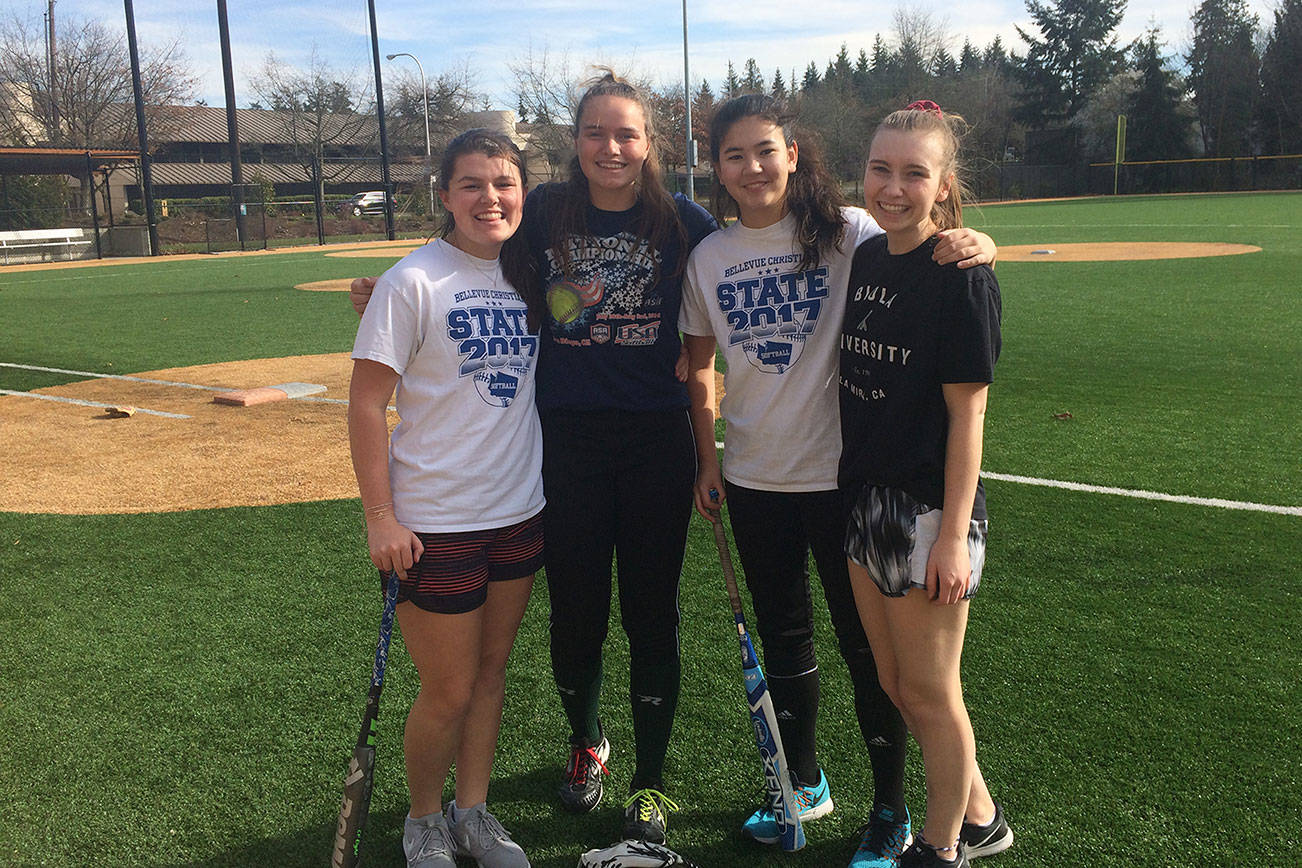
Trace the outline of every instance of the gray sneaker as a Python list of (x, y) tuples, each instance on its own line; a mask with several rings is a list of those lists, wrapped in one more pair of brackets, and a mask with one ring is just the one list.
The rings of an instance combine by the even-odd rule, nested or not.
[(456, 868), (454, 857), (455, 847), (447, 821), (442, 813), (433, 815), (433, 820), (424, 818), (417, 820), (409, 816), (404, 821), (403, 848), (407, 861), (408, 868)]
[(452, 836), (457, 848), (457, 854), (473, 856), (480, 868), (530, 868), (530, 863), (521, 847), (513, 841), (498, 820), (486, 810), (486, 805), (482, 802), (468, 809), (457, 809), (457, 820), (451, 827)]

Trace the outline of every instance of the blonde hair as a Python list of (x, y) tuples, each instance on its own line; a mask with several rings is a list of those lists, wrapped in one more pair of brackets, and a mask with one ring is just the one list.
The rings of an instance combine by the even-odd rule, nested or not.
[(962, 115), (943, 113), (938, 105), (927, 101), (919, 101), (904, 109), (893, 112), (880, 122), (874, 134), (886, 129), (904, 132), (938, 136), (942, 151), (941, 177), (950, 181), (949, 196), (933, 204), (930, 217), (940, 231), (962, 227), (962, 199), (971, 195), (965, 183), (965, 171), (959, 160), (959, 150), (962, 138), (970, 128)]

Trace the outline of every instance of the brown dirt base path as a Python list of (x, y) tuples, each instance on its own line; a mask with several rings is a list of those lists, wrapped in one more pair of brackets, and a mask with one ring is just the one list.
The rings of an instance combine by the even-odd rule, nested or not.
[[(0, 409), (6, 447), (0, 466), (5, 483), (0, 492), (0, 511), (72, 514), (133, 513), (310, 501), (357, 496), (349, 455), (345, 405), (292, 399), (245, 408), (211, 403), (215, 392), (110, 379), (94, 379), (35, 391), (44, 394), (188, 415), (182, 420), (138, 413), (128, 418), (113, 418), (102, 408), (16, 396), (0, 396)], [(347, 353), (223, 363), (136, 374), (146, 378), (243, 389), (289, 382), (317, 383), (329, 388), (319, 396), (346, 400), (352, 363)]]

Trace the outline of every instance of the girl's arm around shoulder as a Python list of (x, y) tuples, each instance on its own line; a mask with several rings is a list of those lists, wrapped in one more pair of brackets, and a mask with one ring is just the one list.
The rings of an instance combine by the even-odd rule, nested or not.
[(961, 269), (967, 269), (980, 265), (993, 265), (997, 256), (997, 248), (991, 236), (966, 227), (938, 232), (939, 241), (933, 252), (933, 260), (942, 265), (955, 264)]

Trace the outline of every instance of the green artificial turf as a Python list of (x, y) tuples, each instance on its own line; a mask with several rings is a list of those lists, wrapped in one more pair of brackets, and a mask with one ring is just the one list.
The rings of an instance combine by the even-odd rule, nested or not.
[[(341, 293), (299, 291), (292, 287), (305, 282), (380, 273), (399, 257), (373, 258), (332, 257), (316, 251), (169, 261), (50, 271), (0, 272), (0, 320), (5, 332), (0, 361), (103, 373), (129, 373), (223, 361), (344, 351), (350, 348), (358, 320)], [(32, 389), (82, 378), (71, 376), (0, 368), (0, 388)]]
[[(0, 843), (0, 865), (318, 866), (327, 862), (345, 766), (362, 712), (380, 605), (356, 500), (125, 516), (0, 515)], [(1299, 845), (1296, 819), (1301, 813), (1298, 652), (1302, 518), (988, 482), (993, 529), (985, 583), (972, 608), (964, 675), (983, 771), (1017, 833), (1017, 845), (991, 865), (1290, 864)], [(1005, 346), (990, 404), (985, 465), (990, 471), (1295, 506), (1302, 504), (1298, 345), (1302, 319), (1295, 277), (1302, 263), (1297, 195), (1120, 199), (991, 207), (969, 214), (1003, 244), (1104, 240), (1225, 240), (1261, 245), (1259, 255), (1147, 263), (1001, 263)], [(341, 294), (296, 292), (293, 283), (376, 272), (389, 260), (333, 258), (309, 252), (45, 272), (0, 272), (0, 361), (124, 373), (215, 361), (348, 350), (356, 320)], [(694, 517), (682, 588), (683, 694), (667, 773), (681, 811), (670, 818), (670, 844), (708, 868), (845, 865), (870, 806), (870, 779), (843, 667), (821, 608), (818, 623), (823, 692), (818, 742), (838, 811), (808, 826), (809, 847), (788, 857), (740, 839), (736, 827), (758, 800), (759, 775), (742, 702), (736, 640), (709, 529)], [(607, 798), (593, 815), (562, 814), (552, 794), (564, 759), (565, 732), (547, 661), (547, 604), (541, 576), (515, 650), (491, 801), (539, 868), (572, 868), (580, 851), (612, 842), (631, 768), (626, 646), (615, 617), (607, 645), (604, 717), (614, 748)], [(397, 867), (405, 802), (400, 724), (417, 682), (397, 636), (382, 707), (377, 786), (366, 842), (367, 864)], [(0, 369), (0, 387), (21, 390), (77, 378)], [(911, 753), (909, 803), (922, 813), (920, 761)]]

